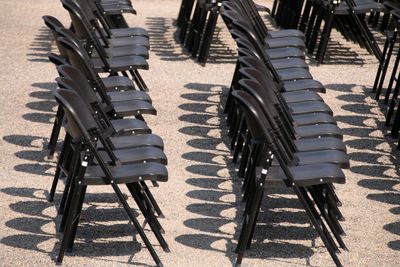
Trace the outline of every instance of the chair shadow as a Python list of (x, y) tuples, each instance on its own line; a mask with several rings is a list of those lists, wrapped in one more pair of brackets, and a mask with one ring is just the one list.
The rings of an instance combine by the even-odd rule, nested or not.
[[(146, 17), (146, 24), (151, 37), (150, 40), (151, 50), (163, 60), (170, 61), (181, 61), (192, 60), (196, 61), (181, 45), (177, 43), (177, 33), (175, 30), (175, 19), (168, 19), (160, 17)], [(217, 24), (213, 38), (213, 41), (210, 47), (207, 63), (214, 64), (236, 63), (236, 52), (235, 47), (230, 44), (231, 39), (223, 24)]]
[(38, 34), (34, 37), (34, 41), (30, 44), (29, 51), (26, 55), (27, 56), (29, 61), (42, 63), (43, 62), (48, 62), (48, 58), (47, 55), (52, 49), (53, 40), (53, 36), (50, 30), (46, 26), (42, 26), (39, 30)]
[[(351, 113), (348, 115), (335, 116), (336, 121), (343, 124), (342, 130), (347, 137), (345, 142), (347, 147), (351, 147), (355, 152), (349, 153), (351, 164), (351, 171), (362, 178), (357, 183), (357, 185), (369, 190), (366, 198), (371, 201), (375, 201), (393, 205), (389, 212), (395, 214), (400, 208), (400, 194), (399, 189), (400, 181), (399, 177), (400, 173), (400, 163), (397, 159), (400, 153), (396, 146), (398, 141), (390, 137), (380, 114), (385, 114), (387, 106), (382, 103), (377, 103), (373, 98), (372, 89), (364, 86), (353, 84), (329, 84), (325, 86), (329, 90), (336, 90), (347, 93), (339, 95), (337, 99), (346, 103), (341, 108)], [(398, 222), (383, 225), (383, 229), (393, 234), (397, 235), (399, 240), (392, 240), (386, 245), (393, 250), (400, 250), (400, 226)]]
[[(137, 234), (132, 224), (128, 222), (128, 217), (125, 213), (123, 208), (118, 206), (110, 209), (110, 205), (114, 205), (118, 202), (114, 193), (88, 193), (85, 199), (85, 206), (78, 230), (75, 244), (73, 254), (67, 256), (84, 257), (97, 257), (130, 256), (131, 260), (122, 262), (113, 259), (105, 260), (115, 264), (121, 263), (136, 266), (151, 266), (144, 263), (136, 262), (132, 261), (133, 255), (142, 249), (141, 243), (136, 238)], [(47, 201), (47, 191), (35, 188), (28, 188), (8, 187), (0, 190), (1, 193), (15, 197), (15, 201), (9, 205), (10, 209), (17, 214), (17, 215), (5, 222), (5, 227), (13, 231), (11, 234), (7, 235), (0, 239), (0, 243), (7, 246), (25, 250), (29, 250), (48, 255), (51, 259), (56, 259), (60, 244), (59, 242), (61, 235), (55, 227), (59, 222), (60, 218), (48, 215), (56, 208), (54, 204)], [(62, 194), (56, 194), (55, 199), (57, 204), (60, 199)], [(43, 246), (44, 243), (54, 243), (54, 247), (47, 246)]]
[[(186, 143), (192, 148), (190, 152), (182, 153), (182, 158), (190, 161), (186, 169), (189, 174), (185, 182), (193, 188), (185, 195), (195, 201), (185, 208), (196, 216), (183, 222), (186, 227), (196, 230), (196, 234), (179, 235), (175, 240), (183, 245), (202, 250), (209, 250), (223, 254), (234, 264), (237, 256), (234, 252), (242, 222), (242, 212), (245, 206), (241, 201), (241, 178), (237, 177), (237, 165), (233, 164), (231, 154), (228, 148), (230, 143), (227, 133), (227, 127), (221, 103), (225, 101), (227, 90), (226, 86), (215, 84), (189, 83), (185, 85), (186, 92), (180, 96), (186, 101), (178, 107), (185, 113), (178, 118), (190, 124), (178, 130), (190, 138)], [(306, 259), (305, 265), (314, 252), (312, 248), (299, 243), (299, 241), (313, 240), (318, 237), (310, 226), (308, 219), (300, 203), (287, 188), (278, 190), (267, 190), (260, 213), (251, 248), (246, 254), (246, 258), (266, 259), (271, 258), (287, 261), (294, 258)], [(281, 212), (282, 208), (295, 210)], [(214, 244), (223, 244), (218, 247)]]

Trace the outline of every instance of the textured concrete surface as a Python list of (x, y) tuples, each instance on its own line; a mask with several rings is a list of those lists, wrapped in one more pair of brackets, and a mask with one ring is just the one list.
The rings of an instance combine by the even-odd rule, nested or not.
[[(227, 146), (226, 127), (221, 110), (220, 100), (224, 98), (231, 80), (235, 61), (234, 46), (222, 23), (219, 28), (218, 42), (212, 47), (210, 60), (206, 67), (201, 67), (184, 54), (173, 38), (174, 28), (172, 24), (177, 15), (180, 0), (135, 0), (138, 16), (127, 15), (129, 23), (147, 28), (151, 35), (151, 69), (143, 74), (158, 113), (157, 117), (146, 117), (154, 132), (164, 137), (169, 163), (170, 182), (152, 189), (167, 218), (161, 220), (172, 253), (163, 253), (148, 229), (146, 229), (165, 266), (232, 266), (235, 260), (235, 248), (243, 205), (240, 201), (240, 180), (235, 175), (236, 166), (230, 163), (231, 156)], [(0, 57), (2, 65), (0, 69), (0, 211), (0, 266), (52, 266), (58, 251), (60, 238), (55, 227), (59, 221), (56, 212), (62, 191), (60, 186), (54, 203), (47, 203), (46, 198), (54, 170), (55, 160), (47, 159), (47, 145), (56, 106), (51, 94), (56, 74), (54, 67), (47, 61), (46, 52), (56, 51), (49, 32), (40, 18), (44, 14), (53, 15), (67, 24), (70, 20), (58, 1), (45, 0), (27, 1), (3, 1), (0, 18)], [(327, 86), (327, 93), (324, 98), (334, 111), (339, 125), (343, 130), (351, 161), (351, 169), (346, 172), (348, 184), (337, 186), (337, 192), (343, 202), (342, 210), (346, 218), (343, 225), (347, 233), (345, 241), (351, 251), (339, 255), (345, 266), (398, 266), (400, 261), (400, 182), (398, 178), (398, 153), (395, 149), (395, 141), (388, 138), (383, 124), (384, 108), (373, 101), (371, 92), (377, 61), (356, 45), (345, 41), (339, 34), (334, 32), (328, 54), (327, 64), (317, 67), (311, 59), (311, 73)], [(310, 226), (303, 210), (289, 190), (270, 192), (265, 196), (252, 248), (246, 255), (244, 266), (333, 266), (332, 262), (321, 241)], [(63, 266), (152, 266), (153, 262), (109, 187), (93, 187), (88, 192), (74, 252), (66, 255)]]

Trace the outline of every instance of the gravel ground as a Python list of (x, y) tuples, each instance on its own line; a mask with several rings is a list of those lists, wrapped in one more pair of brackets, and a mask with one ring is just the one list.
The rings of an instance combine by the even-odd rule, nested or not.
[[(151, 35), (151, 70), (142, 73), (159, 114), (155, 117), (146, 117), (153, 131), (163, 137), (169, 161), (170, 181), (152, 190), (167, 217), (161, 220), (172, 252), (167, 254), (159, 246), (155, 246), (165, 266), (231, 266), (235, 259), (234, 248), (236, 243), (243, 205), (240, 201), (240, 180), (235, 175), (236, 166), (230, 163), (231, 156), (227, 146), (226, 127), (221, 110), (221, 99), (225, 97), (233, 74), (235, 54), (234, 46), (223, 25), (219, 25), (218, 42), (212, 47), (210, 60), (205, 68), (193, 62), (175, 42), (173, 21), (178, 13), (179, 0), (135, 0), (135, 6), (139, 12), (138, 16), (127, 16), (130, 25), (139, 25), (148, 29)], [(55, 16), (67, 24), (69, 19), (58, 1), (43, 0), (29, 1), (3, 1), (0, 19), (0, 58), (3, 66), (0, 70), (1, 97), (0, 136), (0, 266), (52, 266), (58, 251), (60, 236), (55, 229), (59, 219), (55, 213), (62, 193), (60, 186), (54, 203), (47, 203), (46, 198), (54, 170), (55, 160), (47, 159), (47, 145), (56, 106), (51, 94), (56, 74), (54, 67), (47, 62), (46, 53), (55, 49), (50, 33), (41, 21), (41, 16), (47, 14)], [(336, 187), (343, 204), (342, 210), (346, 218), (343, 225), (347, 233), (345, 241), (351, 252), (342, 253), (340, 257), (345, 266), (398, 266), (400, 261), (400, 186), (395, 142), (387, 137), (383, 124), (383, 109), (370, 97), (377, 61), (363, 50), (334, 33), (328, 53), (327, 64), (317, 67), (311, 59), (311, 71), (314, 77), (326, 85), (327, 93), (324, 98), (334, 111), (339, 125), (343, 130), (351, 161), (351, 169), (346, 171), (347, 183)], [(244, 260), (245, 266), (333, 266), (332, 262), (320, 239), (315, 234), (298, 202), (288, 190), (270, 192), (265, 197), (256, 230), (254, 244)], [(64, 266), (117, 266), (122, 265), (153, 266), (151, 258), (128, 222), (126, 216), (109, 187), (96, 187), (89, 190), (74, 252), (65, 257)], [(154, 245), (155, 240), (147, 230)]]

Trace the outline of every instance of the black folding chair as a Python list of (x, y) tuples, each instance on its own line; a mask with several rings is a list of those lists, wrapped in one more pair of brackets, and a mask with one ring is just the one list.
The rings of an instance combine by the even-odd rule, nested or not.
[[(255, 226), (258, 212), (264, 191), (264, 188), (271, 184), (275, 185), (283, 182), (287, 187), (292, 187), (294, 191), (303, 205), (311, 221), (324, 243), (337, 266), (342, 266), (336, 254), (338, 247), (335, 242), (328, 229), (329, 228), (341, 248), (347, 249), (341, 237), (344, 233), (339, 223), (336, 212), (337, 204), (333, 199), (325, 197), (322, 192), (328, 192), (327, 185), (334, 183), (345, 183), (345, 178), (343, 173), (336, 165), (325, 163), (321, 164), (301, 165), (290, 166), (285, 159), (285, 152), (278, 140), (272, 137), (270, 130), (268, 130), (269, 123), (263, 116), (259, 106), (254, 99), (248, 94), (242, 91), (234, 91), (233, 95), (239, 104), (246, 118), (247, 123), (252, 136), (252, 142), (255, 146), (253, 152), (259, 156), (258, 163), (255, 165), (259, 166), (258, 171), (254, 171), (251, 186), (251, 197), (247, 200), (243, 223), (237, 249), (238, 255), (236, 264), (240, 266), (246, 249), (249, 245)], [(280, 168), (276, 173), (271, 167), (273, 158), (277, 158)], [(276, 175), (271, 177), (271, 173)]]
[[(153, 258), (158, 266), (163, 266), (153, 247), (149, 241), (127, 202), (120, 189), (118, 184), (125, 184), (136, 193), (132, 186), (146, 180), (163, 181), (167, 181), (168, 177), (167, 171), (164, 165), (157, 163), (149, 163), (131, 164), (119, 166), (109, 166), (98, 151), (93, 143), (95, 136), (93, 136), (98, 126), (94, 119), (84, 114), (91, 114), (86, 105), (77, 94), (70, 90), (64, 90), (60, 89), (55, 91), (55, 95), (56, 99), (63, 108), (67, 118), (66, 130), (72, 138), (79, 142), (74, 142), (75, 146), (76, 163), (74, 167), (74, 172), (70, 196), (69, 208), (59, 254), (57, 260), (60, 264), (63, 260), (64, 254), (68, 247), (72, 247), (84, 199), (85, 192), (88, 185), (111, 185), (117, 196)], [(98, 165), (93, 165), (94, 159)], [(168, 251), (167, 245), (164, 249)]]

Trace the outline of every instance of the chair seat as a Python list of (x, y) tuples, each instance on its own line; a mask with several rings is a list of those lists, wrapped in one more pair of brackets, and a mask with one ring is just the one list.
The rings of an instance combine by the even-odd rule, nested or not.
[(145, 101), (151, 103), (152, 103), (152, 101), (149, 95), (146, 93), (142, 91), (134, 90), (131, 90), (127, 91), (119, 91), (109, 92), (107, 93), (109, 97), (110, 97), (112, 102), (117, 102), (133, 100), (138, 100)]
[(111, 122), (113, 127), (117, 133), (116, 135), (119, 136), (123, 135), (140, 134), (147, 134), (151, 133), (151, 130), (145, 122), (141, 120), (128, 118), (126, 119), (120, 119), (112, 120)]
[(323, 101), (322, 97), (313, 91), (309, 91), (304, 90), (302, 91), (285, 92), (281, 94), (285, 100), (288, 104), (293, 103), (303, 102), (308, 101)]
[(346, 152), (346, 147), (342, 140), (338, 138), (330, 137), (321, 137), (323, 138), (319, 138), (299, 139), (294, 141), (295, 144), (299, 152), (313, 151), (330, 150), (335, 150), (342, 151)]
[[(167, 158), (164, 152), (160, 148), (145, 146), (147, 147), (139, 147), (123, 149), (113, 150), (113, 152), (118, 160), (121, 164), (143, 163), (150, 162), (156, 162), (161, 163), (167, 165)], [(99, 152), (105, 162), (110, 162), (110, 158), (107, 153), (107, 152), (103, 150)]]
[[(147, 48), (147, 49), (150, 47), (149, 40), (147, 37), (141, 36), (136, 36), (130, 37), (131, 36), (127, 37), (111, 38), (107, 39), (107, 40), (109, 44), (109, 47), (120, 47), (137, 45), (138, 46), (143, 46)], [(102, 40), (100, 39), (101, 41), (101, 43), (104, 47), (104, 44)]]
[(288, 59), (284, 58), (286, 59), (275, 59), (270, 61), (273, 66), (275, 70), (285, 69), (292, 68), (300, 68), (309, 69), (309, 67), (308, 65), (303, 59), (299, 58), (292, 58)]
[(336, 122), (333, 117), (333, 116), (327, 113), (305, 113), (307, 114), (302, 114), (292, 115), (292, 117), (294, 121), (296, 126), (300, 126), (320, 124), (336, 124)]
[[(309, 186), (330, 183), (337, 183), (344, 184), (346, 180), (345, 176), (342, 170), (334, 164), (325, 163), (321, 164), (317, 164), (297, 166), (288, 167), (293, 177), (294, 183), (292, 186)], [(279, 187), (286, 186), (283, 181), (286, 179), (286, 176), (282, 169), (278, 166), (271, 166), (268, 170), (265, 186), (269, 188), (270, 187)], [(256, 167), (256, 173), (257, 177), (260, 177), (262, 171), (262, 167)]]
[(108, 15), (119, 15), (125, 13), (130, 13), (136, 15), (137, 13), (137, 12), (132, 6), (128, 5), (118, 4), (118, 6), (111, 5), (107, 4), (102, 4), (103, 9), (107, 16)]
[(331, 124), (320, 124), (316, 125), (310, 125), (298, 126), (294, 127), (294, 129), (297, 135), (297, 139), (315, 138), (324, 137), (334, 137), (342, 139), (343, 135), (341, 131), (338, 127), (337, 125)]
[(114, 109), (118, 116), (123, 117), (139, 115), (144, 114), (149, 114), (156, 115), (157, 113), (156, 109), (148, 102), (144, 101), (136, 100), (132, 100), (130, 101), (113, 102), (113, 105)]
[(311, 79), (301, 79), (303, 80), (291, 81), (285, 81), (284, 84), (284, 90), (288, 92), (302, 90), (312, 90), (318, 92), (324, 93), (326, 92), (326, 88), (318, 81)]
[(93, 63), (94, 67), (94, 69), (98, 72), (117, 72), (130, 70), (137, 69), (149, 69), (149, 66), (145, 58), (138, 56), (127, 56), (123, 57), (107, 58), (107, 63), (109, 64), (110, 68), (110, 69), (106, 68), (100, 58), (91, 58), (91, 62)]
[[(150, 134), (137, 134), (139, 135), (121, 136), (110, 137), (110, 139), (114, 147), (114, 149), (122, 149), (138, 147), (143, 147), (150, 146), (158, 148), (162, 150), (164, 149), (164, 143), (162, 139), (158, 135)], [(103, 149), (104, 148), (101, 142), (98, 142), (97, 148), (99, 149)]]
[(279, 48), (293, 47), (303, 50), (305, 49), (305, 45), (304, 40), (296, 37), (283, 37), (281, 38), (265, 38), (264, 41), (265, 45), (266, 43), (266, 47), (270, 49)]
[[(138, 182), (144, 180), (149, 180), (153, 181), (164, 182), (168, 181), (168, 172), (166, 168), (163, 164), (148, 162), (150, 163), (134, 164), (118, 166), (113, 166), (109, 167), (110, 172), (115, 179), (114, 182), (120, 184), (131, 183)], [(88, 166), (85, 173), (83, 184), (88, 185), (104, 185), (104, 173), (100, 166)]]
[(123, 57), (133, 55), (135, 56), (139, 56), (143, 57), (147, 59), (149, 58), (149, 54), (148, 50), (149, 49), (144, 46), (134, 45), (133, 46), (129, 46), (115, 47), (105, 48), (106, 53), (109, 58), (116, 57)]
[(275, 59), (300, 58), (305, 59), (305, 56), (303, 51), (297, 48), (291, 47), (286, 47), (284, 48), (278, 48), (268, 49), (270, 48), (265, 49), (265, 51), (268, 56), (271, 60)]
[[(127, 28), (111, 29), (110, 29), (112, 36), (116, 38), (125, 37), (142, 36), (148, 38), (149, 38), (149, 34), (148, 31), (143, 28), (137, 27), (131, 27)], [(104, 31), (103, 31), (104, 33), (106, 32)]]
[(319, 101), (306, 101), (308, 102), (291, 103), (287, 105), (290, 107), (292, 115), (293, 114), (297, 114), (314, 113), (327, 113), (331, 115), (333, 115), (333, 111), (331, 109), (326, 103)]
[(279, 77), (282, 81), (298, 80), (305, 79), (311, 79), (313, 78), (309, 71), (303, 68), (291, 68), (289, 69), (285, 69), (277, 70)]
[[(369, 2), (357, 4), (357, 5), (353, 8), (356, 14), (363, 14), (373, 12), (379, 12), (388, 13), (388, 11), (385, 6), (385, 5), (378, 3), (374, 1), (367, 1)], [(340, 15), (349, 15), (349, 8), (346, 2), (344, 0), (335, 10), (335, 14)]]
[(283, 30), (273, 31), (268, 31), (268, 37), (271, 38), (279, 38), (290, 37), (294, 37), (301, 38), (303, 41), (305, 38), (304, 33), (301, 31), (293, 29), (287, 29)]
[(346, 154), (346, 153), (342, 151), (332, 150), (323, 150), (319, 151), (311, 151), (294, 153), (298, 160), (298, 165), (306, 165), (320, 163), (331, 163), (339, 166), (342, 168), (348, 169), (350, 167), (349, 158)]
[(123, 90), (134, 90), (134, 85), (132, 80), (127, 77), (123, 76), (110, 76), (108, 77), (102, 78), (102, 80), (105, 86), (108, 91)]

